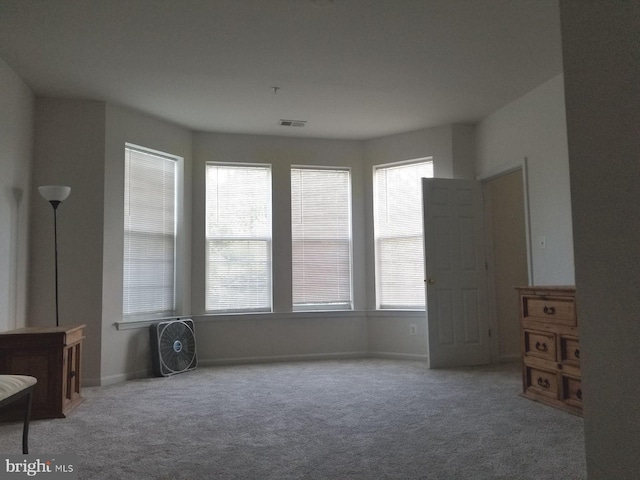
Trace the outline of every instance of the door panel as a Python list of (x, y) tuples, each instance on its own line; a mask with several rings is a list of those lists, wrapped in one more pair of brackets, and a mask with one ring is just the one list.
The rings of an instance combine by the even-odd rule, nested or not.
[(487, 294), (481, 183), (475, 181), (443, 179), (423, 179), (423, 199), (426, 287), (429, 354), (429, 365), (433, 368), (482, 364), (490, 363), (490, 349), (487, 310)]

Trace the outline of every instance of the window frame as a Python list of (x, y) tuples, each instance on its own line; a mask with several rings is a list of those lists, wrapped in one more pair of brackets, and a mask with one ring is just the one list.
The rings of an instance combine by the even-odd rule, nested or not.
[[(292, 247), (291, 262), (292, 277), (291, 278), (291, 307), (293, 312), (334, 311), (353, 311), (354, 307), (353, 251), (353, 218), (352, 205), (353, 201), (352, 196), (352, 172), (350, 167), (343, 167), (320, 165), (299, 165), (295, 164), (290, 166), (289, 171), (291, 190), (289, 202), (291, 206), (290, 222), (291, 228), (291, 243)], [(309, 304), (305, 306), (295, 304), (293, 291), (294, 287), (293, 270), (293, 222), (294, 218), (293, 211), (293, 195), (292, 191), (293, 183), (293, 170), (308, 170), (346, 172), (348, 181), (347, 188), (348, 204), (347, 202), (348, 225), (349, 237), (348, 235), (349, 269), (349, 298), (348, 302), (339, 302), (334, 304), (320, 303)]]
[[(430, 163), (432, 167), (432, 177), (426, 177), (431, 178), (435, 177), (435, 164), (433, 156), (427, 156), (406, 160), (374, 165), (372, 168), (372, 180), (373, 232), (374, 262), (375, 303), (377, 311), (426, 311), (426, 294), (424, 305), (420, 307), (398, 304), (381, 304), (381, 292), (380, 269), (381, 267), (378, 229), (378, 197), (377, 172), (381, 170), (420, 164), (425, 163)], [(424, 233), (421, 228), (420, 236), (423, 252), (423, 261), (420, 268), (424, 269)], [(420, 204), (420, 217), (422, 223), (422, 204)], [(404, 237), (409, 238), (409, 236)]]
[(173, 263), (172, 268), (173, 272), (172, 287), (173, 294), (171, 310), (158, 310), (127, 314), (124, 309), (125, 305), (124, 299), (126, 294), (125, 274), (126, 266), (125, 262), (126, 248), (125, 249), (127, 232), (125, 216), (127, 211), (127, 205), (123, 203), (123, 249), (122, 264), (123, 268), (122, 277), (122, 316), (123, 322), (135, 322), (176, 316), (179, 302), (178, 298), (180, 289), (177, 281), (178, 275), (178, 260), (182, 218), (181, 197), (182, 190), (181, 186), (184, 158), (174, 154), (131, 143), (125, 142), (124, 155), (125, 153), (123, 179), (123, 202), (126, 198), (127, 150), (157, 157), (175, 162), (174, 171), (174, 194), (173, 257)]
[[(205, 273), (203, 288), (204, 294), (204, 311), (208, 315), (249, 314), (272, 313), (274, 308), (273, 261), (273, 165), (266, 163), (206, 161), (205, 165), (204, 212), (204, 251)], [(269, 303), (267, 307), (239, 309), (234, 308), (226, 309), (209, 309), (207, 303), (208, 292), (209, 262), (209, 246), (207, 209), (208, 197), (209, 193), (207, 183), (208, 166), (243, 168), (251, 167), (255, 168), (268, 169), (269, 173), (269, 189), (270, 193), (269, 202), (269, 213), (270, 219), (269, 231), (270, 235), (269, 238), (257, 237), (233, 237), (234, 240), (258, 240), (263, 239), (268, 253), (266, 264), (269, 270), (268, 279), (269, 285), (268, 287), (269, 291), (268, 295)]]

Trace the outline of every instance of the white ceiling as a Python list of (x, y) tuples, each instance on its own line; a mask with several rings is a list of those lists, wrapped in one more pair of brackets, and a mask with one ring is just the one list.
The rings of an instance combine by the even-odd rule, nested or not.
[[(134, 108), (195, 130), (331, 138), (362, 139), (446, 124), (475, 122), (562, 72), (558, 0), (0, 0), (0, 55), (38, 95), (98, 99)], [(280, 127), (279, 119), (307, 120), (306, 127)]]

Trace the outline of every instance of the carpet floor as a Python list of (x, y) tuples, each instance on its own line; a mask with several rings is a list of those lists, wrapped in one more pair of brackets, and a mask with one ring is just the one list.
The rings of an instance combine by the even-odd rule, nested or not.
[[(76, 454), (79, 458), (79, 479), (176, 479), (265, 480), (306, 479), (393, 480), (528, 479), (573, 480), (586, 479), (583, 424), (582, 418), (520, 397), (521, 383), (519, 365), (507, 364), (431, 371), (421, 362), (371, 359), (206, 367), (171, 377), (134, 380), (111, 386), (84, 388), (85, 401), (66, 419), (32, 421), (30, 437), (31, 454)], [(9, 454), (21, 454), (21, 423), (0, 424), (0, 451)]]

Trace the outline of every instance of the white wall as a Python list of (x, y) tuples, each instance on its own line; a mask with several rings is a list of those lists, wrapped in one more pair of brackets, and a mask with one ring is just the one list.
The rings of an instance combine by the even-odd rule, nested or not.
[[(476, 174), (480, 177), (505, 170), (522, 163), (526, 156), (528, 164), (528, 182), (533, 283), (540, 285), (574, 285), (573, 236), (571, 221), (571, 204), (568, 153), (565, 115), (563, 77), (558, 76), (482, 120), (476, 129), (477, 153)], [(537, 241), (542, 236), (546, 237), (546, 249), (538, 248)]]
[(39, 195), (35, 186), (54, 184), (71, 186), (71, 195), (58, 208), (58, 237), (60, 325), (73, 325), (86, 324), (83, 358), (83, 378), (98, 379), (100, 370), (100, 323), (102, 312), (102, 248), (103, 242), (102, 219), (103, 199), (105, 106), (103, 102), (44, 98), (38, 98), (36, 102), (35, 146), (31, 216), (29, 322), (30, 326), (55, 326), (54, 247), (53, 212), (51, 205)]
[(639, 58), (640, 4), (636, 2), (590, 2), (562, 0), (561, 17), (571, 177), (578, 317), (580, 322), (583, 377), (585, 433), (588, 475), (591, 480), (608, 479), (630, 480), (638, 478), (640, 470), (640, 381), (638, 376), (640, 327), (640, 147), (640, 65)]
[(4, 61), (0, 59), (0, 171), (0, 238), (0, 332), (26, 326), (28, 247), (29, 218), (32, 164), (34, 109), (35, 100), (31, 91)]

